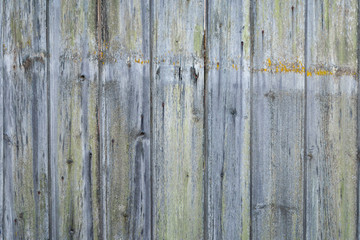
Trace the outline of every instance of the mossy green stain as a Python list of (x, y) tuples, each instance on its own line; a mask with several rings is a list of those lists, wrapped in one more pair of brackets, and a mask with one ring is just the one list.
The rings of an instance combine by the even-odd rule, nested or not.
[[(157, 204), (158, 208), (157, 213), (157, 231), (156, 237), (160, 239), (185, 239), (192, 238), (199, 239), (203, 237), (203, 223), (202, 218), (203, 214), (202, 201), (202, 165), (203, 161), (202, 142), (202, 125), (201, 121), (193, 122), (193, 118), (188, 116), (192, 116), (192, 106), (194, 90), (192, 87), (181, 84), (176, 84), (169, 87), (165, 88), (166, 96), (164, 100), (167, 107), (165, 111), (164, 142), (164, 152), (165, 156), (160, 158), (161, 169), (158, 177), (165, 181), (157, 191), (158, 199)], [(178, 142), (183, 142), (183, 145), (179, 145)], [(184, 91), (187, 97), (184, 99)]]
[[(241, 239), (249, 239), (250, 237), (250, 200), (249, 202), (250, 196), (250, 188), (248, 187), (250, 183), (250, 147), (249, 149), (250, 143), (250, 120), (249, 118), (245, 120), (244, 129), (244, 143), (243, 150), (242, 154), (244, 163), (244, 169), (242, 170), (243, 176), (243, 180), (241, 183), (241, 189), (243, 189), (242, 204), (241, 218), (242, 224), (241, 235)], [(248, 113), (250, 110), (249, 106), (246, 110)], [(246, 96), (247, 99), (250, 96)]]
[[(15, 166), (21, 171), (15, 171), (14, 178), (15, 178), (15, 182), (14, 186), (19, 186), (13, 190), (16, 192), (14, 199), (14, 204), (15, 216), (13, 217), (17, 219), (17, 224), (22, 224), (22, 228), (18, 228), (19, 230), (17, 233), (21, 239), (21, 237), (27, 238), (26, 237), (34, 238), (35, 230), (36, 217), (34, 195), (38, 192), (34, 189), (33, 180), (33, 168), (32, 161), (28, 161), (33, 158), (32, 148), (27, 148), (26, 146), (21, 145), (19, 146), (25, 150), (25, 154), (21, 154), (15, 161)], [(26, 130), (27, 135), (31, 135), (31, 126)], [(19, 217), (20, 213), (23, 213), (23, 217), (21, 220)], [(29, 229), (32, 231), (25, 231), (25, 229)]]
[(324, 18), (325, 26), (323, 27), (327, 28), (324, 30), (328, 30), (330, 25), (329, 16), (329, 0), (324, 0), (323, 5), (324, 3), (324, 14), (323, 12), (324, 16), (323, 16)]
[[(344, 226), (343, 233), (342, 231), (343, 239), (351, 239), (349, 235), (351, 226), (351, 224), (349, 224), (348, 213), (349, 201), (348, 203), (347, 195), (345, 190), (345, 186), (344, 179), (341, 179), (340, 184), (340, 194), (341, 198), (339, 198), (342, 200), (341, 203), (340, 212), (341, 210), (341, 225)], [(341, 199), (343, 198), (344, 196), (344, 199)]]
[(193, 44), (194, 50), (198, 56), (201, 56), (202, 49), (203, 35), (203, 29), (200, 25), (196, 25), (194, 31), (194, 39)]
[(65, 0), (61, 1), (61, 33), (63, 38), (67, 40), (66, 43), (68, 44), (67, 47), (73, 47), (75, 44), (76, 39), (80, 36), (84, 28), (84, 22), (85, 18), (83, 6), (83, 1), (73, 0)]
[[(97, 37), (97, 27), (96, 22), (97, 24), (97, 17), (96, 19), (97, 13), (97, 0), (90, 0), (89, 3), (87, 14), (87, 23), (89, 35), (90, 36), (89, 38), (95, 41), (89, 41), (90, 47), (90, 49), (95, 50), (97, 49), (96, 41)], [(95, 44), (95, 46), (91, 46), (93, 45), (94, 42)], [(95, 237), (95, 234), (94, 235)]]
[[(109, 39), (110, 43), (114, 38), (116, 38), (119, 33), (120, 27), (119, 29), (120, 25), (119, 26), (120, 19), (118, 18), (122, 17), (122, 14), (119, 13), (120, 1), (116, 0), (112, 0), (110, 1), (109, 2), (109, 14), (108, 18), (109, 34)], [(124, 3), (125, 2), (121, 3), (124, 4)]]
[(115, 104), (109, 104), (109, 108), (112, 113), (111, 115), (107, 115), (106, 117), (110, 117), (109, 134), (107, 137), (109, 146), (109, 149), (107, 153), (108, 159), (112, 159), (109, 163), (111, 169), (109, 174), (108, 187), (111, 193), (109, 197), (109, 217), (110, 219), (109, 238), (114, 239), (120, 238), (127, 239), (129, 238), (129, 225), (131, 201), (131, 192), (132, 182), (131, 172), (136, 171), (130, 168), (135, 165), (134, 163), (134, 153), (135, 147), (134, 143), (130, 137), (128, 118), (126, 116), (127, 110)]
[(142, 52), (142, 41), (146, 41), (142, 39), (143, 32), (142, 19), (142, 12), (144, 7), (140, 1), (134, 1), (132, 8), (127, 7), (119, 14), (123, 17), (120, 20), (121, 28), (120, 26), (121, 33), (120, 37), (121, 39), (123, 34), (125, 36), (123, 40), (127, 51), (134, 52)]
[(12, 14), (10, 21), (10, 25), (11, 33), (13, 40), (17, 47), (21, 49), (23, 46), (23, 36), (21, 30), (22, 30), (23, 22), (18, 15), (16, 11), (15, 13)]
[(98, 231), (99, 227), (99, 214), (98, 210), (100, 204), (98, 200), (97, 190), (99, 189), (98, 182), (98, 150), (98, 124), (97, 126), (98, 117), (97, 113), (98, 91), (97, 79), (90, 83), (89, 94), (89, 106), (88, 104), (89, 110), (88, 118), (89, 128), (89, 134), (90, 150), (92, 154), (91, 161), (91, 167), (92, 187), (91, 191), (92, 195), (92, 206), (94, 239), (97, 240), (99, 233)]
[(281, 2), (283, 1), (279, 0), (275, 0), (275, 7), (274, 12), (275, 20), (277, 24), (278, 30), (278, 35), (279, 39), (284, 39), (283, 34), (283, 26), (284, 20), (282, 15)]

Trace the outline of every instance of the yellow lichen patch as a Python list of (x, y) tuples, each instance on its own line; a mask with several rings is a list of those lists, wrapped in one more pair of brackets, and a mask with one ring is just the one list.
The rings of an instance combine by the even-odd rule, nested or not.
[(315, 71), (315, 74), (321, 76), (328, 75), (332, 75), (332, 72), (320, 69), (320, 70)]
[[(293, 73), (304, 74), (305, 72), (305, 67), (303, 63), (299, 60), (294, 61), (289, 63), (290, 62), (284, 61), (274, 61), (269, 58), (268, 58), (265, 63), (265, 67), (260, 69), (255, 69), (255, 71), (275, 73)], [(332, 71), (331, 71), (329, 67), (320, 66), (316, 66), (306, 71), (306, 76), (310, 77), (315, 75), (320, 76), (335, 75), (333, 74), (340, 75), (356, 75), (356, 72), (355, 72), (350, 69), (344, 68), (340, 68), (336, 70)], [(234, 66), (233, 64), (233, 68), (235, 68)]]

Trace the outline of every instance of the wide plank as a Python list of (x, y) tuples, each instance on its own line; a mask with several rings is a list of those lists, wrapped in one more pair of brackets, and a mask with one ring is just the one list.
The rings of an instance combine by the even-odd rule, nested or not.
[(4, 157), (3, 166), (4, 179), (3, 232), (4, 239), (32, 239), (37, 238), (44, 239), (48, 238), (48, 179), (47, 168), (48, 164), (47, 157), (48, 153), (47, 140), (47, 83), (46, 26), (46, 1), (4, 1), (2, 7), (3, 20), (2, 31), (3, 39), (2, 43), (3, 53), (3, 98), (4, 102), (3, 117), (3, 137), (4, 141), (3, 150)]
[(150, 17), (149, 0), (136, 0), (122, 1), (116, 0), (114, 1), (100, 1), (102, 6), (98, 6), (98, 28), (100, 92), (99, 96), (100, 106), (99, 118), (100, 126), (100, 167), (101, 239), (151, 239), (151, 192), (150, 169)]
[(306, 54), (307, 58), (306, 99), (307, 103), (306, 114), (306, 189), (306, 239), (356, 239), (357, 197), (357, 170), (358, 166), (357, 149), (357, 94), (358, 82), (357, 69), (358, 64), (357, 48), (358, 1), (352, 0), (344, 1), (307, 1), (307, 30), (306, 34), (307, 42)]
[(153, 239), (203, 239), (204, 198), (203, 187), (204, 153), (204, 110), (203, 106), (204, 90), (204, 63), (203, 59), (204, 15), (204, 1), (197, 0), (193, 1), (171, 1), (153, 0), (151, 6), (152, 36), (151, 47), (152, 57), (151, 82), (152, 116), (151, 120), (152, 128), (152, 150), (153, 218)]
[(252, 239), (301, 239), (303, 235), (303, 160), (304, 138), (304, 57), (305, 33), (304, 29), (305, 11), (305, 2), (293, 0), (285, 1), (259, 0), (254, 3), (251, 9), (253, 46), (252, 68), (251, 132), (251, 174), (252, 204), (251, 208), (252, 224)]
[(206, 132), (207, 136), (206, 151), (206, 202), (206, 239), (249, 239), (250, 235), (250, 70), (250, 1), (244, 0), (234, 0), (228, 1), (210, 0), (207, 11), (207, 44), (206, 48), (208, 55), (206, 81), (207, 86), (206, 97), (207, 116), (205, 120), (207, 121)]
[(49, 86), (49, 98), (51, 103), (49, 107), (50, 143), (50, 160), (49, 173), (51, 177), (51, 204), (50, 225), (51, 237), (55, 239), (92, 239), (99, 235), (99, 204), (97, 191), (99, 187), (98, 180), (98, 122), (97, 118), (98, 106), (98, 76), (96, 16), (96, 1), (61, 0), (61, 1), (49, 1), (48, 12), (49, 23), (48, 36), (50, 61)]

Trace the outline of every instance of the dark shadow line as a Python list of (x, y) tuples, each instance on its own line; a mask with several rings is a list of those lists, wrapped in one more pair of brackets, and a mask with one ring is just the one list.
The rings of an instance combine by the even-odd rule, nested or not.
[(203, 44), (203, 49), (204, 71), (204, 77), (203, 100), (203, 132), (204, 136), (203, 149), (204, 154), (203, 171), (204, 171), (203, 178), (203, 192), (204, 196), (203, 207), (203, 228), (204, 240), (206, 240), (209, 238), (208, 233), (209, 229), (208, 228), (208, 209), (209, 211), (208, 202), (208, 194), (209, 190), (208, 181), (208, 142), (209, 138), (207, 128), (208, 130), (208, 99), (207, 95), (208, 91), (208, 70), (207, 66), (208, 56), (207, 40), (208, 36), (208, 12), (209, 0), (204, 0), (204, 13), (203, 20), (204, 25)]
[(306, 225), (307, 217), (307, 213), (306, 215), (307, 209), (307, 163), (307, 129), (307, 106), (308, 92), (307, 87), (308, 89), (307, 80), (308, 58), (307, 50), (308, 48), (308, 38), (307, 40), (308, 32), (308, 0), (306, 0), (305, 3), (305, 20), (304, 18), (305, 26), (305, 31), (304, 35), (305, 39), (304, 48), (305, 67), (304, 80), (304, 131), (303, 149), (304, 147), (303, 153), (304, 151), (303, 160), (303, 239), (305, 240), (307, 236), (307, 223)]
[(48, 170), (47, 168), (48, 174), (48, 202), (49, 206), (48, 215), (49, 239), (52, 239), (54, 234), (53, 231), (53, 221), (52, 223), (53, 215), (53, 209), (54, 207), (52, 203), (52, 199), (54, 199), (52, 185), (52, 174), (51, 147), (51, 131), (52, 127), (51, 120), (51, 99), (50, 74), (50, 60), (51, 62), (50, 55), (50, 23), (49, 25), (50, 17), (50, 9), (49, 4), (50, 6), (49, 0), (46, 0), (46, 56), (47, 60), (46, 65), (46, 71), (47, 93), (47, 123), (48, 127), (47, 132), (47, 137), (48, 151), (47, 155), (48, 159)]
[(250, 151), (250, 155), (249, 159), (250, 159), (249, 163), (250, 171), (250, 182), (249, 186), (250, 190), (250, 195), (249, 199), (250, 203), (250, 239), (253, 239), (253, 188), (252, 184), (253, 180), (253, 173), (252, 175), (253, 169), (253, 155), (252, 151), (253, 141), (252, 133), (254, 126), (253, 127), (254, 124), (252, 120), (253, 114), (253, 82), (254, 74), (252, 70), (254, 67), (254, 52), (255, 30), (255, 26), (256, 6), (257, 0), (254, 0), (250, 2), (249, 16), (250, 20), (250, 115)]
[(356, 138), (357, 144), (357, 175), (356, 196), (356, 202), (357, 206), (356, 219), (356, 238), (359, 239), (359, 218), (360, 214), (359, 203), (359, 195), (360, 173), (360, 113), (360, 83), (359, 79), (360, 69), (360, 45), (359, 47), (360, 39), (360, 11), (359, 7), (360, 3), (360, 0), (358, 0), (357, 13), (357, 74), (356, 79), (357, 77), (357, 140)]
[(154, 181), (154, 175), (153, 177), (154, 170), (153, 151), (154, 145), (153, 147), (154, 142), (153, 131), (154, 126), (153, 125), (153, 118), (154, 120), (153, 113), (154, 109), (153, 108), (153, 96), (154, 92), (153, 90), (154, 86), (153, 65), (154, 67), (153, 60), (153, 43), (154, 39), (153, 36), (154, 28), (153, 23), (154, 17), (153, 8), (154, 0), (150, 0), (149, 7), (150, 14), (149, 15), (150, 19), (149, 24), (149, 30), (150, 28), (149, 35), (149, 39), (150, 39), (149, 43), (150, 53), (149, 51), (150, 59), (150, 114), (150, 157), (150, 194), (150, 239), (155, 239), (154, 222), (154, 185), (153, 187)]

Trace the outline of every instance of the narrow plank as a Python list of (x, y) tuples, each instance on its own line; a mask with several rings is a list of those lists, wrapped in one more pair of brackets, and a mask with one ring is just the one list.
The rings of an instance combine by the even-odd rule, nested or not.
[(217, 0), (209, 1), (208, 12), (207, 47), (209, 64), (207, 77), (208, 90), (206, 98), (208, 107), (207, 126), (207, 167), (208, 175), (206, 184), (208, 189), (207, 196), (208, 205), (207, 210), (207, 234), (206, 239), (249, 239), (250, 235), (250, 104), (250, 20), (249, 16), (250, 10), (250, 2), (246, 0), (233, 0), (225, 2)]
[(57, 169), (58, 163), (58, 99), (58, 84), (60, 73), (60, 49), (59, 47), (61, 43), (61, 25), (59, 24), (61, 21), (60, 14), (61, 16), (61, 1), (49, 1), (47, 8), (47, 39), (49, 59), (48, 60), (48, 71), (47, 75), (48, 81), (48, 128), (48, 160), (49, 188), (49, 233), (50, 239), (59, 239), (59, 223), (60, 221), (58, 212), (59, 210), (59, 194), (58, 179), (59, 177)]
[(51, 58), (49, 80), (50, 78), (49, 96), (51, 103), (49, 110), (50, 128), (49, 138), (51, 142), (50, 152), (51, 196), (51, 237), (59, 239), (92, 239), (99, 234), (99, 227), (97, 192), (98, 185), (96, 179), (98, 178), (97, 165), (98, 148), (97, 141), (98, 136), (97, 115), (97, 98), (98, 92), (96, 26), (96, 1), (61, 0), (49, 2), (49, 49)]
[(307, 158), (306, 179), (307, 183), (306, 194), (306, 239), (356, 239), (356, 213), (357, 205), (356, 201), (357, 157), (357, 144), (356, 140), (357, 118), (357, 25), (358, 18), (357, 13), (358, 1), (352, 0), (344, 1), (307, 1), (307, 47), (306, 51), (307, 57), (307, 122), (306, 126)]
[[(4, 196), (4, 160), (5, 160), (3, 152), (4, 140), (4, 106), (3, 104), (4, 100), (4, 96), (3, 92), (4, 88), (4, 79), (3, 68), (4, 70), (3, 52), (4, 48), (3, 45), (0, 45), (0, 117), (0, 171), (0, 240), (4, 240), (4, 226), (3, 222), (4, 208), (4, 200), (3, 202)], [(4, 4), (0, 3), (0, 43), (4, 43), (3, 38), (3, 5)]]
[(46, 1), (3, 1), (3, 46), (4, 61), (3, 66), (4, 96), (4, 188), (4, 239), (48, 239), (48, 203), (47, 186), (48, 182), (47, 167), (47, 112), (46, 53)]
[(101, 208), (102, 239), (150, 239), (151, 228), (150, 161), (150, 80), (150, 18), (149, 1), (139, 0), (122, 1), (117, 0), (113, 1), (102, 1), (100, 10), (100, 38), (99, 69), (101, 85), (101, 115), (100, 119), (101, 133), (100, 137), (101, 145), (101, 167), (100, 171), (101, 181)]
[(190, 1), (177, 1), (173, 0), (167, 1), (154, 0), (151, 7), (152, 11), (152, 72), (151, 78), (152, 84), (152, 133), (153, 211), (153, 239), (200, 239), (204, 237), (203, 228), (203, 204), (204, 198), (203, 194), (204, 134), (203, 128), (204, 124), (203, 112), (204, 82), (203, 44), (204, 38), (204, 1), (200, 0)]
[(303, 161), (302, 157), (304, 132), (304, 76), (303, 71), (304, 53), (304, 34), (305, 8), (304, 1), (281, 1), (259, 0), (254, 3), (252, 15), (254, 44), (253, 49), (252, 89), (251, 130), (252, 192), (252, 239), (301, 239), (303, 235)]

